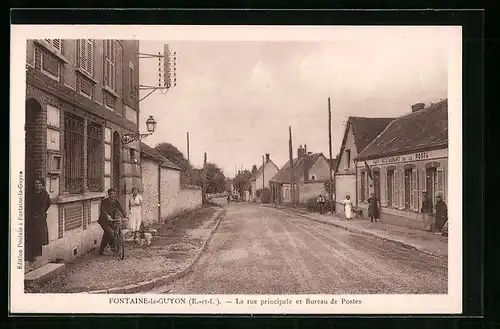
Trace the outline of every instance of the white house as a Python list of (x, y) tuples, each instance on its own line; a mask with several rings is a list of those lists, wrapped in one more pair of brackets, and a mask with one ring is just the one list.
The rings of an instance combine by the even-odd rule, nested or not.
[(259, 168), (251, 178), (250, 181), (251, 185), (250, 190), (250, 199), (255, 202), (261, 202), (261, 195), (258, 191), (263, 189), (269, 188), (269, 181), (278, 173), (279, 169), (270, 158), (270, 154), (265, 154), (265, 163), (259, 167)]

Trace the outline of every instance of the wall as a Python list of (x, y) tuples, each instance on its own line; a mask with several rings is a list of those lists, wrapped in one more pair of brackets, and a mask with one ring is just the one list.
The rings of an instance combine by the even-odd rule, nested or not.
[[(264, 186), (265, 188), (269, 188), (269, 180), (270, 180), (276, 175), (279, 170), (277, 167), (270, 162), (265, 163), (264, 172)], [(254, 180), (255, 184), (254, 186), (252, 182), (252, 191), (258, 190), (263, 188), (263, 177), (262, 173), (258, 175), (255, 181)]]
[[(446, 203), (448, 199), (448, 179), (447, 174), (448, 170), (447, 149), (424, 152), (418, 152), (419, 155), (426, 154), (425, 159), (419, 160), (415, 160), (415, 154), (411, 153), (397, 157), (384, 158), (393, 161), (383, 163), (380, 159), (367, 161), (371, 168), (380, 172), (381, 188), (381, 221), (411, 227), (417, 227), (421, 228), (423, 223), (419, 212), (422, 202), (422, 191), (427, 189), (426, 180), (422, 180), (422, 177), (426, 177), (426, 167), (438, 165), (437, 171), (440, 178), (434, 186), (437, 192), (442, 194)], [(411, 187), (409, 203), (410, 209), (405, 209), (406, 203), (404, 185), (404, 169), (412, 170), (412, 179), (416, 179)], [(394, 191), (392, 199), (392, 206), (388, 205), (387, 170), (394, 170)], [(361, 172), (365, 170), (364, 162), (357, 164), (358, 178)], [(357, 205), (363, 209), (367, 209), (366, 201)], [(372, 185), (369, 192), (373, 191)], [(433, 204), (436, 202), (434, 197)], [(358, 189), (360, 184), (358, 181)]]
[(150, 224), (158, 221), (158, 166), (157, 162), (150, 159), (145, 158), (141, 158), (142, 177), (143, 189), (142, 195), (143, 197), (143, 205), (142, 209), (143, 213), (143, 220), (146, 224)]
[[(116, 132), (121, 136), (126, 133), (138, 131), (137, 123), (127, 119), (123, 115), (121, 92), (126, 84), (121, 73), (121, 47), (116, 46), (116, 110), (109, 110), (102, 105), (103, 62), (102, 53), (102, 40), (94, 40), (94, 76), (85, 78), (93, 81), (93, 95), (88, 97), (80, 93), (78, 81), (83, 75), (77, 71), (77, 40), (62, 40), (63, 55), (58, 57), (32, 39), (27, 41), (26, 99), (39, 104), (41, 112), (35, 116), (30, 113), (27, 117), (27, 132), (38, 145), (32, 150), (27, 148), (27, 166), (30, 178), (35, 174), (45, 177), (52, 204), (47, 215), (47, 221), (49, 232), (49, 245), (43, 247), (43, 255), (26, 270), (31, 270), (48, 262), (61, 259), (67, 262), (89, 251), (99, 245), (103, 231), (97, 223), (100, 203), (111, 183), (112, 162), (106, 164), (110, 157), (110, 138), (103, 140), (104, 161), (100, 164), (103, 175), (103, 187), (100, 191), (90, 192), (86, 183), (81, 193), (71, 193), (65, 191), (64, 142), (64, 134), (65, 130), (64, 113), (68, 112), (83, 118), (85, 127), (92, 121), (101, 124), (105, 130), (105, 136), (111, 136)], [(130, 194), (132, 186), (140, 186), (140, 171), (130, 158), (130, 148), (138, 149), (136, 144), (120, 145), (120, 192), (120, 201), (124, 207)], [(57, 59), (60, 70), (59, 81), (41, 71), (42, 55)], [(61, 173), (48, 175), (47, 157), (50, 154), (61, 155)], [(130, 56), (134, 57), (138, 50), (138, 44), (135, 40), (132, 44), (127, 42), (122, 42)], [(84, 128), (84, 144), (82, 151), (82, 168), (87, 168), (87, 132)], [(83, 169), (83, 181), (86, 182), (87, 171)], [(31, 153), (36, 155), (34, 162), (30, 162)], [(37, 124), (36, 129), (31, 127), (32, 122)], [(131, 104), (134, 112), (138, 105)]]
[(335, 200), (337, 204), (336, 211), (342, 211), (343, 207), (340, 206), (347, 195), (349, 195), (355, 206), (356, 204), (356, 175), (335, 175), (335, 193), (336, 197)]
[(308, 179), (311, 180), (313, 175), (314, 175), (316, 180), (326, 180), (330, 178), (329, 169), (329, 165), (327, 159), (323, 157), (319, 157), (318, 159), (310, 169), (308, 175), (309, 175)]
[[(351, 128), (350, 124), (347, 132), (347, 136), (343, 152), (341, 153), (339, 159), (339, 163), (337, 175), (342, 174), (354, 174), (355, 170), (355, 164), (353, 159), (358, 155), (356, 147), (354, 141), (354, 136), (352, 130), (352, 126)], [(345, 151), (349, 149), (351, 150), (350, 162), (348, 167), (346, 153)]]
[(299, 184), (299, 190), (300, 202), (303, 203), (307, 202), (307, 200), (314, 197), (316, 198), (321, 194), (327, 198), (327, 193), (324, 187), (324, 181), (314, 183), (310, 181), (308, 182)]
[(161, 187), (160, 191), (161, 199), (161, 215), (162, 219), (166, 218), (176, 211), (176, 199), (181, 190), (180, 183), (180, 171), (170, 169), (162, 167), (161, 170)]

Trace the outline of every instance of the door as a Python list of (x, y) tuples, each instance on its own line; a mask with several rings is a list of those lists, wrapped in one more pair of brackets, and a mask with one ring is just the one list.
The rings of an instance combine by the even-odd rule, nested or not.
[(121, 185), (120, 187), (121, 170), (120, 165), (121, 167), (121, 141), (120, 136), (118, 132), (114, 132), (113, 137), (113, 146), (112, 150), (113, 166), (113, 176), (112, 180), (113, 186), (116, 190), (118, 195), (120, 195)]
[(411, 177), (412, 171), (411, 169), (409, 170), (405, 170), (404, 175), (404, 195), (405, 201), (404, 199), (405, 209), (408, 210), (409, 210), (411, 206)]
[(392, 170), (387, 172), (387, 204), (388, 206), (392, 206), (393, 187), (394, 171), (393, 172)]

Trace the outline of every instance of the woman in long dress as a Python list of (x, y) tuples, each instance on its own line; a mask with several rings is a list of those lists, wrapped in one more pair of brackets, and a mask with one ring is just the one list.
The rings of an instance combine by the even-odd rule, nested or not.
[(132, 190), (132, 197), (129, 201), (130, 219), (131, 231), (133, 232), (134, 240), (137, 240), (137, 235), (141, 229), (142, 217), (142, 205), (143, 201), (142, 196), (138, 194), (138, 189), (134, 187)]
[(47, 214), (46, 213), (51, 204), (50, 197), (45, 188), (45, 182), (42, 178), (34, 179), (34, 185), (33, 190), (28, 191), (25, 223), (25, 242), (26, 244), (25, 259), (31, 262), (35, 261), (35, 258), (42, 255), (42, 246), (49, 244), (47, 220)]
[(345, 216), (347, 220), (351, 220), (352, 218), (352, 202), (349, 195), (346, 195), (345, 201), (344, 199), (343, 201), (345, 213)]

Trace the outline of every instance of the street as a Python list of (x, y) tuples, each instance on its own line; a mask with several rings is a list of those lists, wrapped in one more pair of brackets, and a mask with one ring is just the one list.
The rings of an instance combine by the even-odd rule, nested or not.
[(422, 253), (392, 242), (357, 234), (326, 224), (315, 222), (299, 216), (286, 213), (279, 210), (245, 203), (232, 203), (227, 206), (227, 213), (200, 260), (190, 275), (167, 286), (154, 288), (154, 293), (197, 294), (432, 294), (447, 293), (447, 265), (445, 260)]

